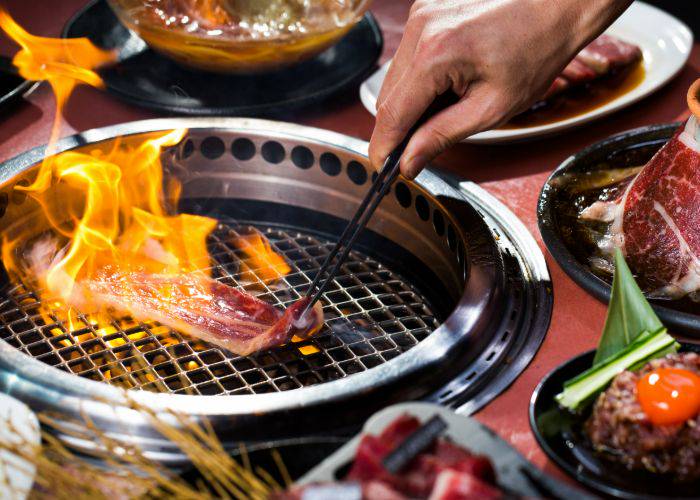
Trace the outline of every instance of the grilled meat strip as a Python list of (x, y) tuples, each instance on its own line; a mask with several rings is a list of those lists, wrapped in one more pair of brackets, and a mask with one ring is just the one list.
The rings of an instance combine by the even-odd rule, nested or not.
[(295, 335), (304, 338), (316, 333), (323, 323), (323, 312), (319, 303), (302, 317), (303, 312), (309, 302), (302, 298), (283, 311), (248, 294), (209, 278), (192, 274), (172, 276), (134, 272), (122, 272), (108, 268), (101, 271), (96, 278), (79, 282), (77, 292), (89, 298), (91, 304), (106, 307), (141, 320), (154, 320), (192, 336), (217, 345), (238, 355), (247, 355), (287, 343)]

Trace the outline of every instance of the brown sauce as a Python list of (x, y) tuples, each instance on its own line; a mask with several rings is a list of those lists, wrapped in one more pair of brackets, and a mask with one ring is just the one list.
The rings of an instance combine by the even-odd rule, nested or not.
[(548, 101), (536, 105), (529, 110), (516, 116), (500, 128), (505, 129), (525, 128), (545, 125), (565, 120), (583, 114), (600, 107), (629, 92), (638, 86), (645, 79), (645, 72), (643, 60), (628, 69), (579, 87), (570, 89)]

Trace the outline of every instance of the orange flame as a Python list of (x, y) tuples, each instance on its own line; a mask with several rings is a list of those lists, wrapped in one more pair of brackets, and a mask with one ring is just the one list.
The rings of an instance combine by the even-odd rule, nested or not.
[[(57, 110), (45, 160), (40, 165), (34, 182), (27, 186), (15, 186), (29, 194), (41, 209), (46, 223), (41, 228), (26, 224), (10, 237), (7, 231), (2, 236), (2, 258), (7, 270), (22, 281), (37, 286), (44, 304), (68, 305), (65, 318), (58, 318), (72, 330), (77, 327), (105, 335), (114, 333), (103, 305), (94, 303), (81, 292), (80, 281), (96, 278), (100, 273), (112, 268), (127, 272), (133, 271), (175, 276), (197, 271), (199, 276), (208, 277), (210, 265), (207, 238), (217, 223), (214, 219), (190, 214), (174, 215), (168, 206), (176, 206), (181, 186), (172, 181), (165, 182), (161, 160), (162, 149), (179, 144), (187, 131), (182, 129), (137, 136), (49, 156), (59, 136), (62, 110), (72, 90), (80, 83), (101, 87), (102, 81), (94, 69), (115, 59), (115, 54), (96, 48), (86, 39), (52, 39), (33, 36), (25, 31), (4, 11), (0, 8), (0, 27), (22, 47), (12, 60), (26, 79), (49, 81), (55, 94)], [(276, 279), (290, 270), (283, 259), (273, 253), (266, 240), (253, 238), (247, 241), (245, 250), (256, 268), (263, 266), (263, 279)], [(131, 341), (146, 335), (143, 331), (128, 334)], [(57, 311), (53, 308), (42, 312), (48, 320)], [(168, 293), (168, 286), (155, 292), (161, 295)], [(78, 315), (74, 308), (90, 314), (86, 317)], [(109, 342), (112, 346), (125, 341), (120, 338)]]
[[(47, 150), (47, 160), (54, 151), (53, 147), (60, 136), (61, 112), (75, 86), (82, 83), (97, 87), (103, 87), (102, 78), (93, 70), (116, 59), (116, 52), (98, 49), (86, 38), (58, 39), (33, 36), (26, 31), (0, 6), (0, 28), (22, 48), (14, 55), (13, 62), (22, 77), (31, 81), (47, 81), (51, 86), (55, 96), (57, 108)], [(49, 161), (44, 160), (44, 165), (33, 186), (34, 191), (48, 188), (51, 175)]]
[(233, 243), (244, 255), (241, 265), (242, 271), (249, 271), (256, 275), (262, 282), (269, 283), (278, 280), (289, 273), (291, 269), (283, 257), (275, 253), (267, 239), (258, 233), (253, 233), (239, 236)]

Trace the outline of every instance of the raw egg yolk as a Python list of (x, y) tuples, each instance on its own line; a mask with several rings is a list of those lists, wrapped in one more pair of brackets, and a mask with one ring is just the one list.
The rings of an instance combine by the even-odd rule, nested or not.
[(700, 376), (688, 370), (676, 368), (658, 368), (647, 374), (638, 381), (637, 386), (638, 399), (643, 410), (653, 424), (658, 425), (665, 425), (681, 423), (697, 415), (700, 411)]

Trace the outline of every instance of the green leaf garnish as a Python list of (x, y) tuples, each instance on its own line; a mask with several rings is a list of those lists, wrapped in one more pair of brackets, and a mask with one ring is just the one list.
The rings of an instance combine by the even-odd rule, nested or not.
[(586, 407), (599, 393), (605, 389), (612, 379), (624, 370), (639, 368), (651, 360), (677, 351), (678, 345), (674, 338), (668, 334), (637, 284), (619, 249), (615, 253), (615, 269), (610, 302), (603, 332), (601, 336), (592, 367), (563, 384), (563, 391), (554, 398), (560, 405), (576, 413)]
[(616, 248), (614, 257), (615, 265), (615, 270), (610, 301), (604, 328), (599, 342), (594, 360), (595, 365), (614, 355), (631, 343), (642, 332), (657, 332), (663, 325), (642, 293), (625, 261), (621, 251)]

